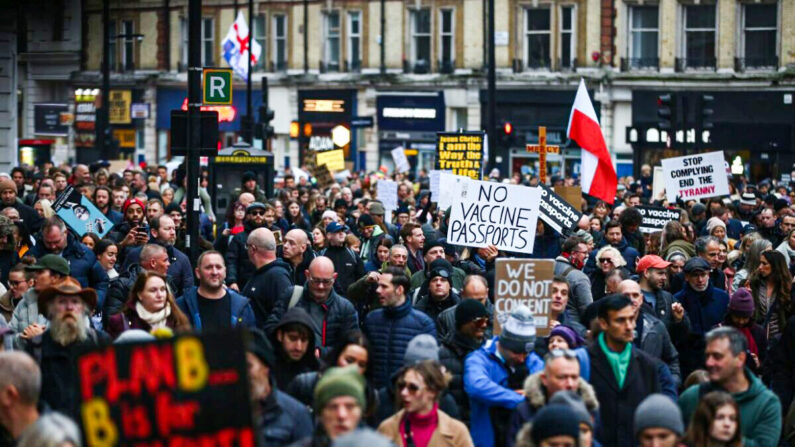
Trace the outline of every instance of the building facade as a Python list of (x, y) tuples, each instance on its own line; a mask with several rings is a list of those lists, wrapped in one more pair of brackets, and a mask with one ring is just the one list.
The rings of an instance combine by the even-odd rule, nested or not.
[[(497, 123), (501, 130), (509, 122), (514, 133), (489, 143), (501, 172), (537, 172), (537, 155), (525, 152), (525, 144), (537, 142), (537, 126), (547, 126), (549, 143), (562, 145), (561, 154), (548, 158), (551, 173), (579, 173), (579, 148), (565, 137), (569, 111), (579, 80), (584, 78), (593, 97), (608, 144), (620, 174), (627, 175), (664, 157), (700, 150), (724, 150), (752, 166), (756, 160), (792, 164), (795, 147), (795, 0), (694, 0), (495, 0), (495, 48), (497, 79)], [(482, 0), (326, 0), (322, 1), (254, 1), (253, 36), (264, 50), (254, 67), (252, 107), (255, 115), (262, 102), (260, 79), (267, 76), (269, 85), (268, 106), (275, 111), (273, 148), (277, 168), (298, 165), (308, 150), (328, 149), (331, 128), (340, 124), (352, 130), (345, 157), (351, 168), (372, 170), (392, 163), (389, 150), (403, 146), (414, 167), (432, 167), (435, 132), (484, 129), (486, 125), (486, 2)], [(187, 78), (187, 0), (110, 1), (111, 123), (122, 150), (139, 160), (160, 164), (170, 158), (170, 112), (185, 105)], [(43, 101), (66, 102), (70, 111), (91, 109), (91, 95), (101, 86), (102, 36), (102, 0), (62, 1), (79, 36), (77, 48), (68, 47), (70, 65), (59, 62), (60, 77), (50, 97), (18, 101), (18, 140), (38, 138), (32, 106)], [(225, 67), (222, 43), (238, 13), (249, 14), (246, 0), (204, 0), (201, 33), (202, 65)], [(682, 98), (682, 114), (692, 118), (701, 95), (714, 96), (714, 128), (706, 132), (685, 118), (680, 132), (662, 132), (657, 123), (657, 96), (671, 92)], [(246, 114), (245, 81), (236, 78), (233, 106), (218, 107), (222, 146), (229, 146), (239, 137), (241, 116)], [(77, 114), (64, 143), (72, 160), (86, 159), (91, 152), (85, 115)], [(15, 82), (25, 96), (32, 77), (18, 73)], [(17, 55), (17, 68), (26, 64), (28, 50)], [(35, 23), (27, 9), (27, 24)]]

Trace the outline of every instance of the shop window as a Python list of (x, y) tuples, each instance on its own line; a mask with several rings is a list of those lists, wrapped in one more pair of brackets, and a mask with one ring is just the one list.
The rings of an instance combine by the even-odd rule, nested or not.
[(774, 67), (778, 66), (777, 47), (777, 4), (743, 4), (742, 9), (742, 41), (741, 50), (743, 67), (761, 68)]
[(340, 16), (338, 11), (330, 11), (325, 14), (324, 21), (325, 46), (324, 57), (324, 61), (325, 71), (339, 71), (340, 65)]
[(526, 66), (531, 69), (547, 68), (550, 67), (551, 21), (551, 10), (548, 8), (529, 8), (525, 10), (525, 36), (526, 58)]
[(348, 67), (350, 71), (359, 71), (361, 68), (361, 30), (362, 26), (361, 19), (361, 11), (350, 11), (348, 14)]
[(454, 10), (450, 9), (442, 9), (440, 12), (440, 53), (439, 70), (444, 73), (453, 73), (455, 63), (454, 26)]
[(683, 57), (678, 63), (678, 68), (714, 68), (716, 64), (716, 5), (684, 5), (682, 23), (683, 29), (682, 49), (681, 53)]
[(201, 37), (202, 35), (201, 43), (202, 47), (201, 52), (201, 60), (203, 66), (215, 66), (214, 55), (215, 48), (214, 39), (214, 18), (202, 18)]
[(426, 8), (411, 11), (411, 64), (415, 73), (426, 73), (429, 71), (431, 56), (431, 27), (430, 10)]
[(135, 44), (134, 29), (134, 25), (132, 21), (128, 20), (121, 21), (122, 46), (121, 47), (122, 52), (121, 56), (121, 60), (123, 64), (122, 70), (133, 70), (135, 66), (134, 48)]
[(287, 33), (286, 16), (281, 14), (273, 15), (273, 57), (274, 71), (281, 71), (286, 70), (287, 66)]
[(108, 29), (109, 37), (109, 47), (108, 58), (109, 62), (110, 70), (116, 70), (117, 58), (117, 38), (116, 40), (117, 29), (116, 31), (117, 24), (115, 20), (110, 20)]
[(576, 16), (574, 5), (562, 5), (560, 8), (560, 69), (570, 69), (574, 68), (576, 64), (575, 60), (576, 56), (575, 20)]
[(631, 6), (629, 9), (629, 39), (628, 58), (624, 67), (630, 69), (657, 68), (659, 61), (658, 51), (659, 23), (659, 8), (656, 6)]
[(267, 36), (266, 27), (267, 19), (265, 15), (261, 14), (254, 17), (253, 30), (253, 36), (255, 41), (260, 45), (261, 51), (260, 56), (253, 68), (256, 71), (262, 71), (266, 69), (267, 54), (266, 37)]

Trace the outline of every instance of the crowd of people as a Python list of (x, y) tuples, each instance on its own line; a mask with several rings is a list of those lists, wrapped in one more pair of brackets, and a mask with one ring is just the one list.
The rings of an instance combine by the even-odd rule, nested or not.
[[(795, 270), (795, 191), (791, 185), (733, 179), (731, 196), (672, 203), (652, 195), (651, 169), (644, 165), (639, 179), (621, 178), (614, 204), (582, 197), (583, 218), (575, 231), (560, 235), (539, 218), (533, 254), (505, 253), (494, 247), (461, 247), (446, 241), (450, 210), (437, 208), (425, 170), (410, 178), (396, 173), (398, 209), (388, 210), (375, 194), (377, 181), (386, 175), (356, 173), (322, 189), (310, 177), (281, 173), (270, 198), (253, 172), (245, 172), (224, 215), (213, 211), (202, 172), (199, 256), (191, 260), (187, 248), (185, 170), (162, 166), (109, 172), (107, 165), (46, 165), (0, 174), (0, 416), (0, 446), (80, 446), (76, 353), (87, 347), (146, 340), (188, 333), (243, 329), (252, 407), (259, 444), (265, 447), (351, 445), (414, 447), (635, 447), (787, 446), (795, 435), (795, 308), (792, 283)], [(550, 299), (551, 332), (540, 337), (530, 308), (520, 305), (499, 316), (494, 308), (495, 259), (508, 257), (555, 260)], [(92, 202), (114, 225), (106, 235), (75, 233), (57, 214), (52, 205), (69, 184)], [(637, 206), (680, 208), (681, 220), (667, 222), (661, 231), (641, 231), (642, 217)], [(538, 178), (502, 178), (494, 171), (487, 180), (535, 186)], [(553, 177), (552, 185), (574, 185), (574, 179)]]

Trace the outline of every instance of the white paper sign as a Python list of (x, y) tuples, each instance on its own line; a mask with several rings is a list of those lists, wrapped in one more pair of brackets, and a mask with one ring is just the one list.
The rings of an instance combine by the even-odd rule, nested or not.
[(653, 171), (652, 190), (652, 198), (656, 199), (664, 189), (664, 179), (663, 168), (660, 166), (655, 166)]
[(383, 205), (385, 210), (397, 210), (397, 194), (398, 186), (397, 182), (388, 180), (379, 180), (376, 184), (376, 190), (377, 198)]
[(451, 206), (456, 196), (461, 184), (466, 182), (470, 179), (467, 177), (455, 175), (448, 171), (440, 171), (439, 178), (439, 194), (437, 199), (436, 199), (439, 209), (444, 210)]
[(403, 173), (410, 171), (410, 166), (409, 162), (407, 158), (403, 147), (397, 147), (390, 151), (395, 164), (395, 171)]
[(666, 195), (670, 203), (674, 202), (677, 197), (687, 200), (729, 195), (728, 179), (725, 170), (725, 160), (723, 151), (714, 152), (664, 159), (662, 161), (663, 172), (665, 183)]
[(440, 175), (444, 172), (450, 173), (452, 171), (434, 170), (430, 170), (429, 175), (430, 188), (431, 194), (431, 200), (438, 203), (441, 194), (439, 189), (440, 183)]
[(471, 180), (461, 183), (458, 193), (454, 198), (446, 240), (451, 244), (472, 247), (483, 247), (494, 245), (501, 250), (523, 253), (532, 253), (541, 197), (540, 189), (516, 185)]

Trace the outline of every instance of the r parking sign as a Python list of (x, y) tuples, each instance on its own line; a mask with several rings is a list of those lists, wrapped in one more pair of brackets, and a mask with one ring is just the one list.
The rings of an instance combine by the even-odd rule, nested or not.
[(205, 68), (203, 71), (203, 105), (232, 105), (232, 69), (214, 68)]

